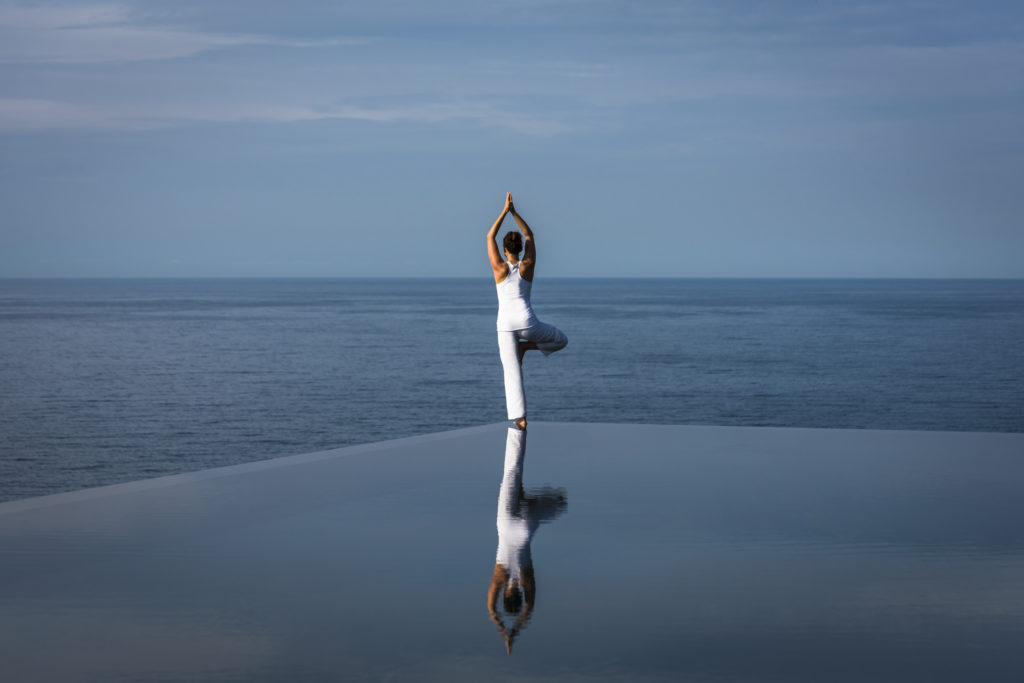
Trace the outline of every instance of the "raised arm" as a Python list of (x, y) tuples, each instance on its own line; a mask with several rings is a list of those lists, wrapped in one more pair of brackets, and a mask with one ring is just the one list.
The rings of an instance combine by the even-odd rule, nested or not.
[(494, 274), (495, 281), (500, 282), (504, 280), (508, 273), (508, 265), (503, 261), (501, 250), (497, 243), (497, 234), (506, 216), (510, 212), (511, 206), (511, 194), (507, 194), (505, 205), (501, 213), (488, 232), (486, 240), (489, 260)]
[(508, 579), (508, 573), (503, 565), (496, 563), (492, 578), (491, 584), (488, 591), (487, 602), (488, 612), (491, 620), (498, 628), (499, 632), (505, 640), (508, 648), (510, 650), (511, 637), (500, 616), (497, 611), (497, 602), (502, 590)]
[(533, 277), (536, 260), (536, 247), (533, 232), (523, 218), (519, 215), (511, 201), (510, 194), (508, 200), (510, 210), (524, 237), (524, 252), (520, 267), (520, 272), (523, 278), (528, 281), (532, 281)]
[(502, 625), (497, 610), (497, 599), (508, 579), (508, 571), (502, 564), (496, 563), (492, 576), (492, 580), (488, 590), (487, 599), (488, 611), (492, 618), (500, 625)]

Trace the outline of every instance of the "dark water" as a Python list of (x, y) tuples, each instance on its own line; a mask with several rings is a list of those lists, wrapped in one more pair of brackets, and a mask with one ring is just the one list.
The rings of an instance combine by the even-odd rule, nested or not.
[[(534, 423), (526, 435), (497, 424), (86, 492), (0, 504), (0, 678), (11, 683), (436, 681), (446, 683), (497, 681), (908, 683), (1018, 682), (1024, 680), (1024, 559), (1023, 434), (999, 434)], [(522, 597), (511, 605), (498, 594)]]
[[(504, 403), (494, 330), (495, 300), (492, 283), (480, 280), (108, 280), (0, 281), (0, 500), (15, 498), (504, 420)], [(569, 348), (548, 358), (527, 356), (526, 381), (530, 415), (533, 420), (1023, 432), (1024, 423), (1024, 281), (738, 280), (544, 280), (534, 287), (534, 304), (541, 318), (562, 328), (570, 338)]]

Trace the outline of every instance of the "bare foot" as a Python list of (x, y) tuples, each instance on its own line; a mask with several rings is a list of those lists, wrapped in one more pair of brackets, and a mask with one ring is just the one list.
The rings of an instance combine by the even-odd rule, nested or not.
[(525, 417), (522, 417), (512, 422), (521, 430), (525, 430), (527, 426), (527, 421)]
[(517, 343), (517, 348), (518, 360), (521, 366), (526, 351), (530, 350), (538, 350), (539, 348), (536, 342), (519, 340)]

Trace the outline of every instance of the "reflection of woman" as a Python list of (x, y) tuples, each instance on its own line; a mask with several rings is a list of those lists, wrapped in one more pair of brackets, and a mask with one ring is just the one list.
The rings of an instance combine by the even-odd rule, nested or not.
[[(499, 352), (503, 366), (508, 420), (513, 420), (521, 429), (526, 427), (526, 408), (522, 374), (522, 359), (527, 350), (536, 349), (547, 355), (566, 347), (568, 339), (558, 328), (539, 321), (533, 312), (530, 300), (536, 257), (533, 232), (517, 212), (509, 192), (502, 212), (487, 234), (487, 247), (497, 289), (499, 305), (497, 324)], [(512, 214), (522, 233), (511, 231), (505, 235), (503, 242), (504, 261), (498, 248), (496, 235), (508, 212)], [(521, 261), (519, 254), (524, 251)]]
[[(530, 544), (534, 534), (541, 523), (552, 520), (567, 508), (564, 490), (542, 489), (527, 496), (522, 487), (526, 432), (510, 426), (507, 434), (504, 471), (499, 497), (497, 514), (498, 546), (495, 566), (487, 596), (488, 612), (505, 640), (507, 652), (511, 652), (513, 641), (529, 620), (535, 603), (536, 588)], [(498, 598), (501, 594), (505, 614), (517, 616), (511, 628), (506, 626), (498, 612)]]

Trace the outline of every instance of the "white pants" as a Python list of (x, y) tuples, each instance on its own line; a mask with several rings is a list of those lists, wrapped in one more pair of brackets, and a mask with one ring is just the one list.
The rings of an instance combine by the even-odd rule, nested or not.
[(518, 354), (519, 340), (535, 342), (542, 353), (546, 356), (565, 347), (568, 342), (566, 335), (553, 325), (540, 322), (530, 327), (518, 331), (497, 331), (500, 358), (503, 366), (505, 390), (508, 419), (513, 420), (526, 416), (526, 405), (521, 365)]

